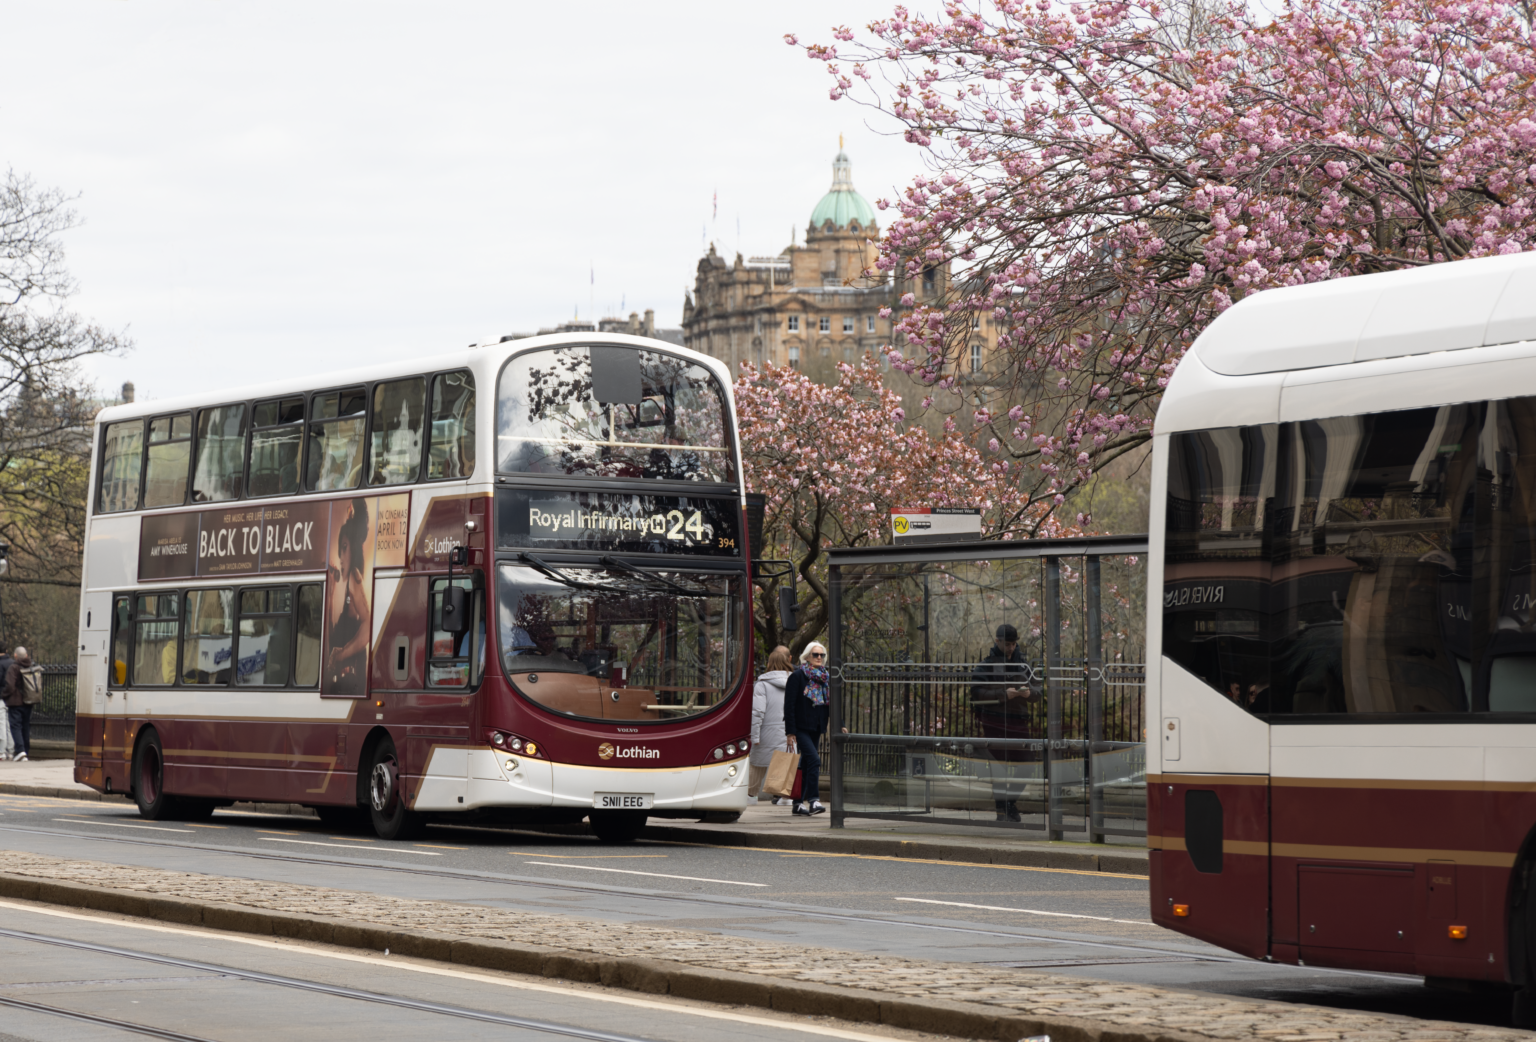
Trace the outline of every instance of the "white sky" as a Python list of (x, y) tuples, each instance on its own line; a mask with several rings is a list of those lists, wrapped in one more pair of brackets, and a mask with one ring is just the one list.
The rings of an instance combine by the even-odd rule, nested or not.
[(831, 103), (825, 70), (782, 42), (783, 33), (829, 42), (832, 24), (860, 25), (891, 12), (891, 0), (779, 0), (774, 3), (442, 3), (102, 0), (0, 0), (0, 163), (73, 194), (83, 224), (65, 239), (80, 314), (134, 338), (134, 352), (92, 367), (103, 392), (132, 379), (144, 400), (453, 349), (507, 331), (531, 331), (572, 316), (656, 309), (658, 325), (678, 326), (717, 189), (720, 212), (710, 234), (729, 258), (739, 246), (745, 255), (779, 252), (828, 188), (839, 132), (846, 134), (856, 185), (869, 200), (889, 195), (921, 168), (920, 154), (848, 101)]

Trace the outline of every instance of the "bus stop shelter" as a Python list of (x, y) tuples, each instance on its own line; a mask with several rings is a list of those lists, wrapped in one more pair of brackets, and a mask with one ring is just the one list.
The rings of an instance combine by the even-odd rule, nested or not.
[[(969, 541), (832, 550), (830, 556), (831, 733), (828, 753), (833, 828), (854, 817), (1033, 830), (1052, 840), (1071, 836), (1094, 842), (1145, 835), (1145, 536), (1014, 541)], [(1023, 663), (987, 663), (999, 626), (1015, 628)]]

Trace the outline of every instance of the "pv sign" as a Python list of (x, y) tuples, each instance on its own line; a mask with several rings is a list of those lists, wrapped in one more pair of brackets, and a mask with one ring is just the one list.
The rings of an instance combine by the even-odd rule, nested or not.
[(945, 542), (980, 539), (981, 531), (981, 511), (976, 508), (941, 507), (937, 508), (909, 508), (892, 510), (891, 517), (893, 543), (906, 544), (925, 542)]

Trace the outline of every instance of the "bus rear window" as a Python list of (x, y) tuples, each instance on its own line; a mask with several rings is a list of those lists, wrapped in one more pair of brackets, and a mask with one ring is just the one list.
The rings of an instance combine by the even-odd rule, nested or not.
[(502, 371), (498, 391), (497, 463), (501, 472), (721, 482), (734, 480), (724, 393), (706, 368), (669, 354), (612, 346), (565, 346), (516, 355)]

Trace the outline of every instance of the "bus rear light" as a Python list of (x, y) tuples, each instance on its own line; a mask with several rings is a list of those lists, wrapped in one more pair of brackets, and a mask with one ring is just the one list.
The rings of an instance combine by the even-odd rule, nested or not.
[(1172, 907), (1172, 912), (1175, 917), (1188, 917), (1190, 913), (1190, 908), (1188, 904), (1174, 904)]
[(1450, 925), (1448, 928), (1448, 935), (1450, 939), (1457, 940), (1465, 940), (1468, 936), (1468, 927), (1464, 925)]

